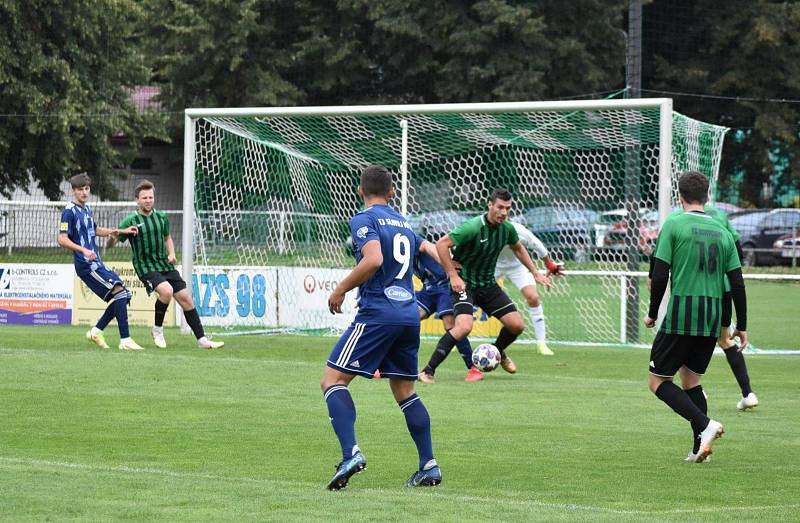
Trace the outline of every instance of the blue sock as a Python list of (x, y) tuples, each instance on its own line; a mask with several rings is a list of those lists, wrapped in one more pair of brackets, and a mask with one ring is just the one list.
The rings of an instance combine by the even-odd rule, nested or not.
[(96, 324), (95, 327), (100, 330), (104, 330), (109, 323), (115, 316), (114, 302), (111, 302), (107, 307), (105, 311), (101, 317)]
[(430, 421), (428, 411), (421, 400), (416, 393), (398, 403), (405, 416), (408, 429), (414, 441), (418, 451), (419, 457), (419, 470), (424, 469), (426, 465), (434, 459), (433, 454)]
[(127, 310), (128, 298), (120, 296), (121, 292), (112, 302), (114, 309), (114, 314), (117, 320), (120, 336), (122, 339), (130, 337), (128, 322)]
[(327, 388), (324, 392), (324, 397), (328, 407), (328, 411), (330, 420), (336, 435), (340, 443), (342, 451), (343, 461), (351, 458), (355, 451), (359, 450), (357, 447), (355, 431), (356, 411), (353, 401), (347, 386), (338, 384)]
[(472, 357), (472, 350), (471, 345), (468, 338), (465, 337), (463, 340), (457, 342), (456, 346), (468, 370), (473, 366)]

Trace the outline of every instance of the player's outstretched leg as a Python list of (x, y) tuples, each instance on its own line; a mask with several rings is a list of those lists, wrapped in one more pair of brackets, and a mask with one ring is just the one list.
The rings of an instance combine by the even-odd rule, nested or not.
[[(419, 468), (409, 479), (406, 483), (406, 487), (429, 486), (435, 486), (441, 483), (442, 479), (441, 471), (433, 455), (430, 421), (428, 412), (422, 401), (412, 388), (411, 395), (397, 402), (405, 417), (408, 429), (417, 448), (419, 459)], [(393, 380), (395, 395), (401, 394), (397, 391), (396, 382), (401, 380)]]
[(474, 365), (472, 361), (472, 349), (468, 338), (465, 338), (455, 344), (467, 368), (467, 373), (465, 377), (465, 381), (470, 382), (476, 382), (484, 379), (483, 373), (476, 367)]
[(651, 375), (651, 389), (657, 397), (690, 423), (693, 433), (700, 435), (699, 447), (695, 462), (703, 462), (711, 452), (711, 448), (714, 440), (721, 436), (724, 431), (720, 423), (709, 419), (692, 400), (687, 393), (671, 381), (662, 381), (657, 385), (659, 380)]
[(196, 307), (189, 310), (184, 310), (184, 316), (193, 333), (197, 339), (197, 344), (198, 348), (207, 349), (216, 349), (224, 347), (224, 342), (216, 342), (209, 339), (205, 336), (202, 324), (199, 315), (196, 310)]
[(542, 305), (537, 305), (539, 306), (529, 308), (530, 317), (533, 325), (535, 337), (537, 341), (537, 350), (539, 354), (549, 356), (554, 355), (553, 351), (546, 345), (546, 323)]
[(155, 345), (159, 348), (167, 348), (167, 344), (164, 337), (163, 324), (168, 307), (168, 303), (161, 302), (161, 299), (156, 299), (154, 309), (154, 325), (151, 332)]
[(347, 386), (338, 383), (324, 389), (323, 394), (328, 407), (329, 418), (342, 450), (342, 460), (336, 467), (336, 472), (326, 487), (330, 490), (339, 490), (345, 488), (351, 476), (362, 471), (366, 468), (366, 460), (356, 443), (355, 429), (356, 409)]
[(501, 367), (507, 372), (513, 374), (517, 372), (517, 366), (505, 352), (506, 348), (517, 339), (519, 333), (515, 333), (511, 330), (504, 326), (501, 330), (495, 342), (495, 345), (498, 349), (501, 355)]
[(115, 306), (114, 302), (110, 302), (103, 314), (94, 327), (91, 328), (85, 335), (88, 340), (92, 342), (100, 348), (104, 349), (108, 349), (109, 347), (104, 337), (104, 333), (103, 332), (105, 328), (115, 316)]
[[(708, 409), (706, 396), (701, 385), (698, 385), (689, 389), (684, 389), (684, 391), (703, 414), (707, 415)], [(693, 431), (693, 446), (691, 451), (687, 456), (686, 461), (695, 462), (699, 451), (700, 443), (700, 433)]]
[(750, 381), (744, 356), (739, 350), (739, 346), (735, 344), (727, 348), (723, 348), (727, 361), (741, 390), (742, 398), (737, 404), (737, 410), (743, 410), (752, 409), (758, 405), (758, 399), (752, 390), (750, 385)]
[(425, 367), (419, 374), (418, 379), (424, 383), (434, 383), (434, 376), (436, 368), (446, 359), (452, 349), (456, 345), (457, 341), (448, 330), (440, 339), (428, 363)]
[(131, 294), (128, 290), (124, 289), (114, 295), (111, 302), (114, 306), (115, 318), (117, 319), (120, 336), (120, 342), (118, 348), (125, 351), (140, 351), (145, 349), (139, 345), (130, 337), (127, 310), (127, 306), (131, 298)]

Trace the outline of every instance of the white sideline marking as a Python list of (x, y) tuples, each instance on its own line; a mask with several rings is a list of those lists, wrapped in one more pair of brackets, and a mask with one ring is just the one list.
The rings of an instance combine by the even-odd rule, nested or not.
[[(269, 485), (278, 484), (305, 486), (322, 489), (322, 483), (276, 480), (265, 478), (237, 477), (221, 476), (209, 474), (173, 471), (173, 470), (143, 467), (91, 465), (79, 463), (0, 456), (0, 463), (27, 466), (33, 468), (57, 468), (142, 475), (154, 475), (186, 479), (200, 479)], [(490, 505), (500, 502), (519, 506), (552, 508), (570, 511), (580, 511), (599, 512), (624, 515), (655, 515), (755, 511), (799, 508), (800, 504), (779, 505), (703, 507), (654, 511), (616, 509), (596, 506), (566, 503), (548, 503), (535, 500), (457, 495), (449, 496), (440, 489), (435, 492), (437, 496), (444, 496), (461, 501), (474, 502)], [(364, 488), (357, 492), (377, 493), (399, 497), (407, 497), (406, 489)]]

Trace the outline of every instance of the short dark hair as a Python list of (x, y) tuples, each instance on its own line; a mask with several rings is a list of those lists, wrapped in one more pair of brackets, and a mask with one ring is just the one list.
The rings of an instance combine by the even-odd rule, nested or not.
[(679, 193), (687, 203), (694, 204), (704, 204), (708, 201), (709, 182), (706, 176), (697, 171), (688, 171), (680, 175), (678, 182)]
[(512, 193), (508, 190), (503, 188), (499, 188), (494, 190), (490, 197), (490, 201), (493, 202), (499, 199), (505, 201), (509, 201), (513, 199)]
[(388, 196), (392, 188), (392, 175), (385, 167), (378, 165), (370, 165), (361, 172), (360, 183), (363, 191), (366, 196)]
[(69, 179), (69, 183), (73, 189), (79, 188), (87, 186), (91, 186), (91, 179), (86, 173), (82, 173), (73, 176)]
[(146, 190), (150, 190), (154, 189), (153, 183), (146, 179), (139, 182), (135, 188), (135, 198), (138, 198), (141, 191)]

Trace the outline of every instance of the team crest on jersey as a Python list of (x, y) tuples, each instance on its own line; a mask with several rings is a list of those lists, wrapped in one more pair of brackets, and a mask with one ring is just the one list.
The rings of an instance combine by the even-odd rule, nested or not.
[(413, 299), (413, 294), (407, 290), (401, 287), (396, 286), (392, 286), (385, 289), (384, 293), (389, 300), (404, 302)]
[(360, 238), (364, 239), (366, 237), (368, 230), (368, 229), (365, 225), (357, 230), (356, 235)]

